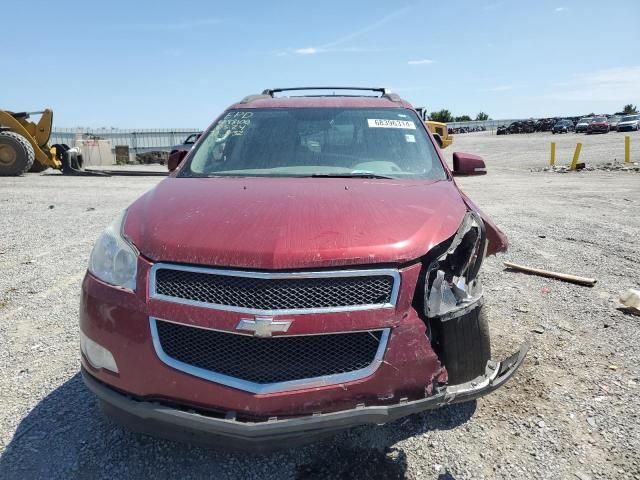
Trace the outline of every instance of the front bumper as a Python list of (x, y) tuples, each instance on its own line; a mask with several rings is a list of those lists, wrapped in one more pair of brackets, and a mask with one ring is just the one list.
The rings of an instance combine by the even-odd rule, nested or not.
[(256, 450), (272, 450), (310, 442), (348, 428), (369, 424), (383, 424), (405, 416), (452, 404), (471, 400), (489, 393), (498, 388), (511, 378), (525, 358), (529, 346), (526, 342), (511, 356), (500, 362), (488, 361), (485, 374), (469, 382), (440, 389), (428, 397), (412, 401), (401, 401), (397, 404), (381, 406), (367, 406), (362, 404), (354, 409), (289, 418), (272, 417), (262, 422), (246, 422), (236, 419), (235, 412), (214, 416), (188, 408), (182, 408), (136, 398), (117, 392), (96, 379), (83, 368), (82, 374), (85, 384), (100, 399), (104, 411), (118, 423), (130, 429), (175, 440), (201, 443), (229, 448), (238, 448)]

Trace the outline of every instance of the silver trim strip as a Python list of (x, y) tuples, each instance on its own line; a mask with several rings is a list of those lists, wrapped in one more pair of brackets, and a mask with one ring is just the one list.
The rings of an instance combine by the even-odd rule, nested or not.
[[(377, 351), (371, 364), (365, 368), (346, 373), (282, 382), (262, 384), (244, 380), (194, 366), (177, 360), (166, 354), (161, 345), (157, 328), (156, 321), (166, 321), (149, 316), (151, 334), (155, 351), (161, 361), (167, 365), (177, 370), (209, 381), (241, 390), (256, 394), (263, 394), (276, 393), (309, 388), (314, 388), (356, 381), (371, 375), (377, 370), (382, 363), (390, 333), (390, 328), (381, 329), (382, 334)], [(214, 329), (165, 320), (168, 322), (175, 323), (189, 327), (210, 330)], [(333, 332), (325, 335), (355, 333), (359, 331), (347, 331), (343, 332)], [(238, 334), (235, 332), (223, 331), (229, 334)]]
[[(261, 315), (273, 315), (312, 314), (334, 312), (341, 312), (387, 308), (394, 308), (396, 304), (399, 293), (401, 278), (398, 269), (375, 269), (298, 272), (254, 272), (235, 270), (229, 270), (162, 263), (152, 265), (149, 276), (149, 297), (169, 302), (197, 306), (219, 310)], [(393, 277), (394, 282), (389, 303), (336, 307), (329, 307), (309, 309), (285, 309), (267, 310), (230, 306), (190, 300), (159, 294), (156, 290), (156, 273), (158, 269), (165, 269), (237, 277), (265, 279), (333, 278), (376, 276), (381, 275)]]

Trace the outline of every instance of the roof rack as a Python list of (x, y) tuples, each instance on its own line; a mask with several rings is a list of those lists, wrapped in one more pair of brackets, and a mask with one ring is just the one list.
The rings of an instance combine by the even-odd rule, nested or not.
[(244, 104), (252, 102), (256, 100), (272, 98), (272, 96), (271, 95), (263, 94), (252, 94), (254, 95), (249, 95), (243, 98), (240, 102), (240, 104)]
[[(264, 96), (273, 97), (275, 93), (293, 91), (316, 90), (339, 90), (362, 91), (369, 91), (381, 93), (381, 97), (396, 102), (400, 102), (401, 98), (396, 94), (391, 92), (388, 88), (378, 87), (366, 88), (368, 87), (339, 87), (301, 87), (279, 88), (265, 89), (260, 97), (264, 99)], [(254, 98), (259, 96), (251, 96), (246, 98), (254, 97)]]

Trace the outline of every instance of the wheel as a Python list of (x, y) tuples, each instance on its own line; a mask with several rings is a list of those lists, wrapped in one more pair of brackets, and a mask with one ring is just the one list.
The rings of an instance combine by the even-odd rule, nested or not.
[(35, 158), (35, 153), (31, 144), (23, 136), (11, 131), (0, 131), (0, 176), (19, 176), (28, 171), (33, 165)]
[(490, 338), (487, 317), (486, 307), (480, 306), (459, 317), (444, 321), (435, 326), (435, 339), (437, 343), (436, 348), (439, 354), (441, 361), (447, 370), (449, 379), (449, 384), (453, 385), (469, 381), (485, 373), (486, 364), (491, 356)]
[[(42, 172), (48, 169), (49, 167), (50, 166), (44, 165), (37, 159), (36, 158), (32, 166), (29, 170), (29, 172), (37, 173)], [(42, 147), (43, 150), (48, 151), (49, 147), (45, 145), (45, 147)]]

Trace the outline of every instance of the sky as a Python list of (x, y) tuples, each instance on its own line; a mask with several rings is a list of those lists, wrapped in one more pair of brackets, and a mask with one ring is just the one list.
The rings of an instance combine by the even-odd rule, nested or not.
[(55, 127), (180, 128), (205, 128), (230, 104), (269, 87), (337, 85), (388, 87), (413, 104), (434, 111), (447, 107), (454, 115), (488, 113), (494, 119), (613, 113), (627, 103), (640, 104), (640, 1), (542, 0), (533, 2), (484, 0), (430, 1), (280, 1), (162, 1), (112, 0), (105, 2), (33, 0), (29, 2), (3, 2), (2, 61), (0, 65), (0, 108), (16, 111), (31, 111), (53, 107)]

